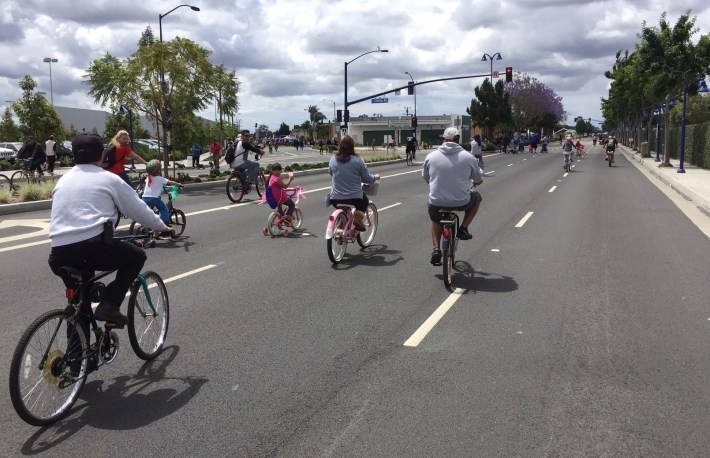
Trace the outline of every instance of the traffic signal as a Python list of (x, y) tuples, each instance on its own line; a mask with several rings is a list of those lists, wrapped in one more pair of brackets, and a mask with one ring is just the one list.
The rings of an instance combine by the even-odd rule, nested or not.
[(407, 91), (408, 95), (414, 95), (414, 83), (410, 81), (409, 83), (408, 81), (408, 86)]
[(345, 123), (349, 122), (349, 110), (345, 109), (347, 110), (344, 110), (344, 121)]
[(338, 123), (342, 122), (342, 110), (338, 109), (337, 112), (336, 119)]
[(506, 72), (506, 82), (512, 82), (513, 80), (513, 72), (512, 67), (506, 67), (505, 74)]
[(412, 128), (416, 128), (417, 126), (417, 119), (416, 117), (412, 117), (411, 120), (411, 126)]

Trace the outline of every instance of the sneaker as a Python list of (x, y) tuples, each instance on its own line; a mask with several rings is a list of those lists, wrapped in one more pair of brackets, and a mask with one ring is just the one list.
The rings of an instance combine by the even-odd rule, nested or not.
[(432, 265), (437, 266), (442, 264), (441, 257), (442, 259), (442, 253), (440, 249), (438, 248), (434, 248), (432, 252), (431, 259), (430, 261)]
[(460, 240), (468, 240), (472, 239), (472, 236), (466, 227), (460, 227), (457, 236)]
[(127, 317), (122, 314), (119, 309), (119, 306), (108, 301), (102, 301), (98, 306), (94, 312), (94, 318), (98, 321), (112, 322), (119, 326), (124, 326), (129, 323)]

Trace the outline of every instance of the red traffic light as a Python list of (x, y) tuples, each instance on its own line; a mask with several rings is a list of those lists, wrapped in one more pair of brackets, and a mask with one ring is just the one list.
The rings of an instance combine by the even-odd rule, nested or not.
[(512, 82), (513, 80), (513, 72), (512, 67), (506, 67), (505, 74), (506, 72), (506, 82)]
[(412, 117), (411, 120), (411, 126), (412, 128), (416, 128), (417, 126), (417, 119), (416, 117)]

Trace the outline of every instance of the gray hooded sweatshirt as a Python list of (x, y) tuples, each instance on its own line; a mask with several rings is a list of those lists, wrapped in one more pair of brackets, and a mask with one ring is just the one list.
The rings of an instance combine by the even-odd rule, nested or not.
[(469, 202), (471, 181), (478, 183), (482, 182), (483, 173), (479, 166), (475, 157), (458, 144), (451, 142), (446, 142), (426, 156), (423, 167), (422, 176), (429, 185), (429, 203), (436, 206), (453, 208), (463, 206)]

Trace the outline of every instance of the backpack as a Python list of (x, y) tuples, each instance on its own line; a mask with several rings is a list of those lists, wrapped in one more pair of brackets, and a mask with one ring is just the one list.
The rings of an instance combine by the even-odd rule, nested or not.
[(227, 149), (225, 157), (225, 160), (227, 164), (231, 164), (235, 159), (236, 157), (235, 153), (236, 149), (234, 145), (232, 145)]
[(276, 209), (278, 206), (278, 204), (273, 194), (272, 188), (271, 186), (267, 186), (265, 193), (265, 199), (266, 201), (272, 209)]
[(108, 149), (104, 149), (103, 157), (102, 168), (107, 169), (113, 166), (116, 162), (116, 146), (112, 144)]

